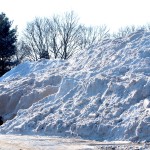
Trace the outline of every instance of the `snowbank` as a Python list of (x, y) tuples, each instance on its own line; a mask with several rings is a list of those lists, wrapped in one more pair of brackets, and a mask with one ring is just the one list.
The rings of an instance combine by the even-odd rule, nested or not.
[(79, 136), (83, 138), (101, 140), (120, 140), (143, 141), (150, 141), (149, 132), (150, 134), (150, 33), (140, 30), (125, 38), (120, 38), (113, 40), (106, 40), (94, 47), (77, 53), (73, 58), (67, 61), (58, 60), (52, 61), (43, 59), (37, 62), (26, 62), (13, 69), (0, 78), (0, 115), (3, 116), (6, 121), (0, 128), (0, 133), (31, 134), (53, 135), (66, 136)]

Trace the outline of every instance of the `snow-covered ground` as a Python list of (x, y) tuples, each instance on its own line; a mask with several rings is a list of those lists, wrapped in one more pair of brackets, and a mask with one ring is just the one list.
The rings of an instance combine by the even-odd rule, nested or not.
[(0, 116), (2, 116), (6, 122), (0, 127), (0, 133), (13, 134), (48, 135), (71, 137), (81, 137), (87, 139), (114, 141), (150, 141), (150, 56), (150, 32), (144, 32), (142, 29), (125, 38), (120, 38), (113, 40), (106, 39), (101, 43), (86, 50), (81, 51), (76, 54), (69, 61), (57, 60), (47, 60), (43, 59), (36, 62), (26, 62), (13, 69), (0, 78)]
[[(92, 150), (96, 149), (98, 150), (97, 145), (100, 144), (99, 142), (82, 140), (78, 139), (64, 139), (57, 137), (50, 137), (32, 136), (28, 136), (10, 135), (0, 135), (0, 150), (77, 150), (81, 149), (86, 150), (84, 149)], [(143, 146), (136, 145), (132, 145), (132, 147), (139, 147), (141, 148)], [(122, 145), (127, 147), (128, 145), (128, 143), (123, 143)], [(106, 145), (100, 145), (104, 147)], [(115, 145), (111, 145), (116, 147), (118, 147)]]
[(0, 135), (0, 150), (109, 150), (107, 149), (112, 150), (126, 150), (149, 150), (150, 146), (150, 145), (144, 143), (140, 144), (137, 144), (129, 142), (100, 142), (96, 141), (79, 139), (69, 138), (52, 137), (42, 136), (29, 136), (11, 135)]

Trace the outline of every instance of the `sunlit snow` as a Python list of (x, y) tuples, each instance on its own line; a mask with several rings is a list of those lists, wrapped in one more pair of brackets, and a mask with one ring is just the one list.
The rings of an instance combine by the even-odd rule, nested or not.
[(0, 78), (0, 116), (2, 116), (6, 122), (0, 127), (0, 132), (10, 134), (27, 134), (50, 135), (74, 137), (80, 137), (88, 139), (116, 141), (120, 140), (143, 141), (150, 141), (149, 132), (150, 134), (150, 32), (144, 32), (144, 30), (140, 30), (125, 38), (120, 38), (113, 40), (107, 39), (97, 45), (85, 50), (80, 51), (67, 61), (63, 60), (47, 60), (43, 59), (36, 62), (24, 62), (13, 69)]

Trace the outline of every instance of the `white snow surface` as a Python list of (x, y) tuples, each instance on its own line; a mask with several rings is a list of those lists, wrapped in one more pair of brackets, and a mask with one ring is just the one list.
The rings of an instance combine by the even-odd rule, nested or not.
[(125, 38), (119, 38), (114, 40), (106, 39), (97, 45), (85, 50), (80, 51), (73, 56), (70, 60), (49, 60), (43, 59), (36, 62), (24, 62), (13, 69), (0, 78), (0, 116), (4, 117), (5, 123), (0, 128), (0, 133), (13, 134), (29, 134), (48, 135), (73, 137), (81, 137), (87, 139), (115, 141), (150, 141), (150, 58), (150, 32), (145, 32), (144, 30), (140, 30)]

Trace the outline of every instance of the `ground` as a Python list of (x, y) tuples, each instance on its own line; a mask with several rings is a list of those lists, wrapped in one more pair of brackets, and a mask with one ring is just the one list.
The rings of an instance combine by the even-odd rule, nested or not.
[(148, 150), (150, 147), (150, 145), (142, 144), (137, 144), (129, 142), (102, 142), (86, 140), (81, 139), (77, 139), (71, 138), (72, 139), (56, 137), (38, 136), (31, 136), (13, 135), (0, 135), (0, 150), (103, 150), (107, 149), (112, 150), (122, 149), (131, 150), (139, 150), (146, 149)]

